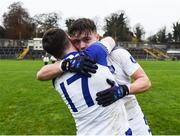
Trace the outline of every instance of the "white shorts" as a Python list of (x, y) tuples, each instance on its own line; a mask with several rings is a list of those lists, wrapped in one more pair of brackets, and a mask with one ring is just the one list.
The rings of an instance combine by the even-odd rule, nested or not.
[(128, 119), (130, 126), (130, 127), (132, 131), (132, 135), (138, 136), (142, 135), (140, 136), (152, 136), (150, 128), (144, 115), (136, 99), (131, 100), (131, 101), (127, 99), (125, 101), (125, 106), (127, 113)]

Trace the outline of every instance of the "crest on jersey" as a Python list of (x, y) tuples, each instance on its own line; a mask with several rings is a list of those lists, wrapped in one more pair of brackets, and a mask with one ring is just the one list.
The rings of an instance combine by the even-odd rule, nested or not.
[(130, 59), (132, 63), (136, 63), (136, 60), (131, 56), (130, 55)]

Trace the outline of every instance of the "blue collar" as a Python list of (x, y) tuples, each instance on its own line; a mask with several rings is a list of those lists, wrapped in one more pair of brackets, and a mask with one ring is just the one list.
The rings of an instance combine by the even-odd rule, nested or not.
[(76, 50), (75, 52), (71, 52), (71, 53), (65, 55), (62, 59), (66, 59), (70, 57), (71, 56), (77, 56), (77, 54), (79, 54)]

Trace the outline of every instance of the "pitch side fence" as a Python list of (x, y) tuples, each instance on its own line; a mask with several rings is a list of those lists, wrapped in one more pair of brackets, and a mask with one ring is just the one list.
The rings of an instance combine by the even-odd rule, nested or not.
[[(144, 51), (144, 48), (157, 48), (165, 52), (168, 50), (176, 50), (180, 49), (180, 43), (175, 43), (177, 44), (172, 43), (168, 44), (150, 44), (144, 43), (136, 44), (128, 42), (124, 42), (120, 43), (119, 41), (118, 46), (121, 46), (126, 49), (137, 59), (143, 59), (147, 60), (152, 59), (152, 60), (156, 59), (151, 56), (151, 55)], [(24, 50), (22, 49), (28, 47), (28, 40), (18, 40), (4, 39), (0, 39), (0, 59), (16, 59), (19, 54)], [(45, 56), (45, 51), (41, 50), (35, 50), (31, 47), (28, 52), (24, 59), (41, 59), (44, 54)], [(169, 54), (170, 56), (176, 60), (176, 59), (180, 59), (180, 53), (175, 53), (177, 54)]]

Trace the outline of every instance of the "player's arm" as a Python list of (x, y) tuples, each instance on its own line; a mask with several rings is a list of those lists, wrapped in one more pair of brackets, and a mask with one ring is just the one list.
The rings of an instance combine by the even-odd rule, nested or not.
[[(37, 73), (37, 80), (45, 81), (47, 80), (51, 80), (61, 74), (65, 71), (73, 72), (77, 72), (85, 75), (89, 77), (91, 76), (90, 73), (95, 73), (97, 68), (96, 64), (95, 66), (95, 61), (91, 60), (89, 57), (85, 56), (79, 56), (79, 57), (71, 59), (71, 60), (65, 62), (65, 65), (64, 63), (60, 63), (50, 64), (42, 67)], [(115, 41), (110, 37), (106, 37), (101, 40), (102, 43), (106, 49), (108, 53), (110, 53), (112, 49), (113, 49), (115, 45)]]
[[(123, 84), (119, 85), (120, 88), (123, 87), (121, 91), (122, 96), (117, 96), (120, 98), (124, 97), (125, 95), (132, 94), (137, 94), (142, 93), (148, 91), (148, 90), (151, 86), (151, 82), (148, 77), (144, 71), (140, 66), (131, 76), (131, 79), (133, 79), (133, 82), (131, 84), (127, 85)], [(116, 91), (118, 90), (113, 90), (113, 89), (112, 87), (112, 91)]]
[(108, 36), (109, 37), (106, 37), (102, 39), (101, 40), (100, 42), (107, 48), (108, 54), (110, 54), (112, 50), (115, 46), (116, 45), (115, 42), (113, 38)]
[(90, 46), (83, 51), (85, 55), (87, 55), (88, 56), (99, 64), (106, 66), (107, 66), (107, 59), (106, 61), (107, 56), (112, 50), (115, 46), (115, 41), (110, 37), (106, 37), (104, 38), (99, 42), (92, 43)]
[(148, 77), (145, 73), (143, 69), (141, 67), (137, 69), (131, 77), (134, 79), (134, 82), (129, 85), (115, 85), (114, 81), (108, 80), (108, 82), (111, 86), (112, 87), (97, 93), (97, 97), (96, 99), (99, 105), (106, 106), (107, 106), (122, 98), (127, 95), (131, 94), (135, 94), (142, 93), (146, 91), (150, 88), (151, 84), (151, 83)]
[(148, 77), (142, 68), (141, 67), (139, 68), (135, 71), (131, 77), (134, 81), (130, 84), (129, 91), (130, 94), (135, 94), (142, 93), (146, 91), (151, 87), (151, 83)]
[(60, 70), (59, 67), (59, 62), (57, 62), (53, 64), (49, 64), (44, 66), (38, 71), (36, 76), (37, 80), (46, 81), (46, 80), (50, 80), (54, 78), (63, 73), (64, 72)]
[(131, 55), (127, 50), (123, 49), (118, 49), (114, 51), (112, 55), (113, 59), (120, 64), (119, 68), (122, 68), (126, 75), (130, 77), (133, 79), (132, 83), (128, 85), (129, 90), (129, 94), (136, 94), (141, 93), (146, 91), (150, 88), (151, 84), (151, 83), (148, 77), (145, 72), (142, 68)]
[(42, 67), (37, 73), (37, 80), (45, 81), (46, 80), (50, 80), (56, 77), (64, 72), (75, 72), (83, 74), (86, 76), (90, 77), (92, 75), (89, 73), (95, 73), (98, 67), (97, 68), (96, 62), (92, 60), (89, 57), (85, 56), (81, 56), (81, 55), (71, 59), (62, 60), (59, 62), (55, 62), (57, 63), (47, 65)]
[(120, 85), (111, 84), (112, 87), (108, 89), (102, 91), (97, 94), (97, 100), (99, 105), (105, 106), (109, 105), (121, 98), (129, 94), (136, 94), (141, 93), (146, 91), (150, 88), (151, 84), (151, 83), (148, 77), (144, 71), (140, 66), (131, 56), (127, 51), (122, 50), (122, 52), (116, 52), (119, 54), (115, 54), (113, 58), (114, 60), (120, 64), (127, 75), (131, 75), (131, 77), (134, 81), (129, 85), (122, 84)]

